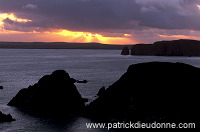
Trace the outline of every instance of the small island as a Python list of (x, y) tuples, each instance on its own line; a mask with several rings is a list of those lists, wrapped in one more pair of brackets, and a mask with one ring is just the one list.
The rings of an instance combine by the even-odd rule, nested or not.
[(68, 115), (74, 113), (79, 113), (84, 107), (85, 106), (84, 101), (74, 84), (77, 81), (73, 78), (70, 78), (69, 74), (66, 71), (62, 70), (57, 70), (52, 73), (53, 74), (43, 76), (37, 83), (32, 86), (30, 86), (27, 88), (21, 89), (17, 94), (8, 104), (10, 106), (15, 106), (15, 107), (23, 109), (28, 110), (33, 113), (39, 115), (43, 115), (47, 116), (50, 115), (62, 117), (65, 115)]

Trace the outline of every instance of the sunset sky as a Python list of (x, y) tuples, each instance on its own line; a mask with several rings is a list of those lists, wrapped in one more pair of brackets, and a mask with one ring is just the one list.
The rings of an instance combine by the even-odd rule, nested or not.
[(0, 41), (37, 42), (95, 42), (109, 44), (125, 44), (148, 43), (152, 43), (156, 41), (163, 40), (186, 39), (193, 39), (200, 40), (200, 0), (0, 0)]

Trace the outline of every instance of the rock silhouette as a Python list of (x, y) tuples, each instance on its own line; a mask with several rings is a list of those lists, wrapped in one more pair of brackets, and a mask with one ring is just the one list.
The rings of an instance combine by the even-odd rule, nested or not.
[(3, 89), (3, 86), (0, 86), (0, 89)]
[(42, 113), (49, 114), (68, 114), (80, 112), (81, 110), (84, 106), (84, 100), (81, 96), (77, 90), (75, 85), (73, 84), (77, 81), (75, 79), (71, 78), (70, 77), (66, 71), (62, 70), (56, 70), (58, 71), (54, 71), (51, 75), (46, 75), (41, 78), (38, 82), (32, 86), (30, 86), (19, 91), (15, 97), (8, 103), (8, 105), (13, 106), (31, 111), (32, 112)]
[(104, 95), (104, 94), (106, 90), (104, 85), (99, 91), (98, 90), (97, 96), (101, 96)]
[(87, 106), (84, 105), (84, 100), (77, 90), (74, 84), (76, 80), (70, 77), (65, 71), (61, 70), (54, 71), (51, 75), (45, 75), (35, 84), (19, 91), (18, 94), (7, 104), (9, 105), (35, 112), (44, 114), (56, 114), (63, 116), (63, 114), (77, 114), (92, 118), (114, 119), (126, 121), (126, 120), (143, 121), (179, 122), (198, 122), (200, 121), (199, 94), (199, 82), (200, 68), (194, 67), (190, 65), (181, 63), (157, 62), (149, 62), (147, 63), (142, 63), (129, 66), (127, 72), (123, 74), (119, 80), (107, 88), (103, 87), (99, 90), (97, 99), (96, 99)]
[(128, 47), (124, 47), (122, 50), (121, 55), (130, 55), (130, 51)]
[(127, 72), (121, 76), (121, 78), (104, 91), (97, 99), (92, 102), (87, 106), (88, 116), (93, 117), (121, 119), (127, 119), (139, 121), (154, 121), (183, 122), (187, 122), (191, 121), (194, 122), (200, 120), (199, 95), (199, 81), (200, 69), (186, 64), (180, 63), (156, 62), (150, 62), (148, 63), (142, 63), (129, 66)]
[(162, 41), (156, 42), (152, 44), (141, 44), (133, 45), (131, 49), (131, 55), (150, 55), (155, 56), (153, 55), (160, 56), (200, 56), (200, 41), (192, 40), (180, 39), (182, 40), (166, 41)]
[(0, 123), (5, 122), (11, 122), (16, 120), (9, 114), (5, 114), (0, 111)]

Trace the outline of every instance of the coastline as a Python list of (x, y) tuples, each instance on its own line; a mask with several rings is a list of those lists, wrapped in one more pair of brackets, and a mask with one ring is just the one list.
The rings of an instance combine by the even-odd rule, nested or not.
[(130, 46), (128, 45), (111, 45), (107, 44), (93, 43), (75, 43), (59, 42), (0, 42), (0, 49), (103, 49), (116, 50), (120, 50), (125, 46)]

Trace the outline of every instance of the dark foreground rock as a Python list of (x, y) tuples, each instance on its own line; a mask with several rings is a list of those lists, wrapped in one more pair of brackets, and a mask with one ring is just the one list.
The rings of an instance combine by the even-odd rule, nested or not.
[(121, 55), (129, 55), (130, 53), (130, 51), (128, 47), (124, 47), (121, 52)]
[(0, 89), (3, 89), (3, 86), (0, 86)]
[(16, 120), (9, 114), (3, 114), (0, 110), (0, 123), (5, 122), (11, 122)]
[(116, 82), (108, 88), (94, 101), (87, 106), (86, 110), (87, 115), (91, 117), (98, 117), (102, 118), (107, 117), (121, 119), (127, 119), (139, 121), (152, 121), (185, 122), (194, 122), (200, 120), (200, 110), (199, 103), (200, 99), (199, 92), (200, 85), (199, 84), (200, 69), (186, 64), (180, 63), (154, 62), (145, 63), (137, 64), (129, 66), (127, 72)]
[(30, 86), (19, 91), (15, 97), (8, 103), (8, 105), (13, 106), (27, 110), (31, 111), (32, 112), (50, 114), (70, 114), (79, 112), (83, 109), (84, 105), (84, 100), (81, 96), (77, 90), (75, 85), (73, 84), (77, 81), (76, 80), (71, 78), (70, 77), (64, 70), (56, 70), (58, 71), (54, 71), (51, 75), (46, 75), (41, 78), (38, 82), (32, 86)]
[(99, 91), (98, 90), (97, 96), (103, 96), (104, 95), (106, 90), (104, 85)]

